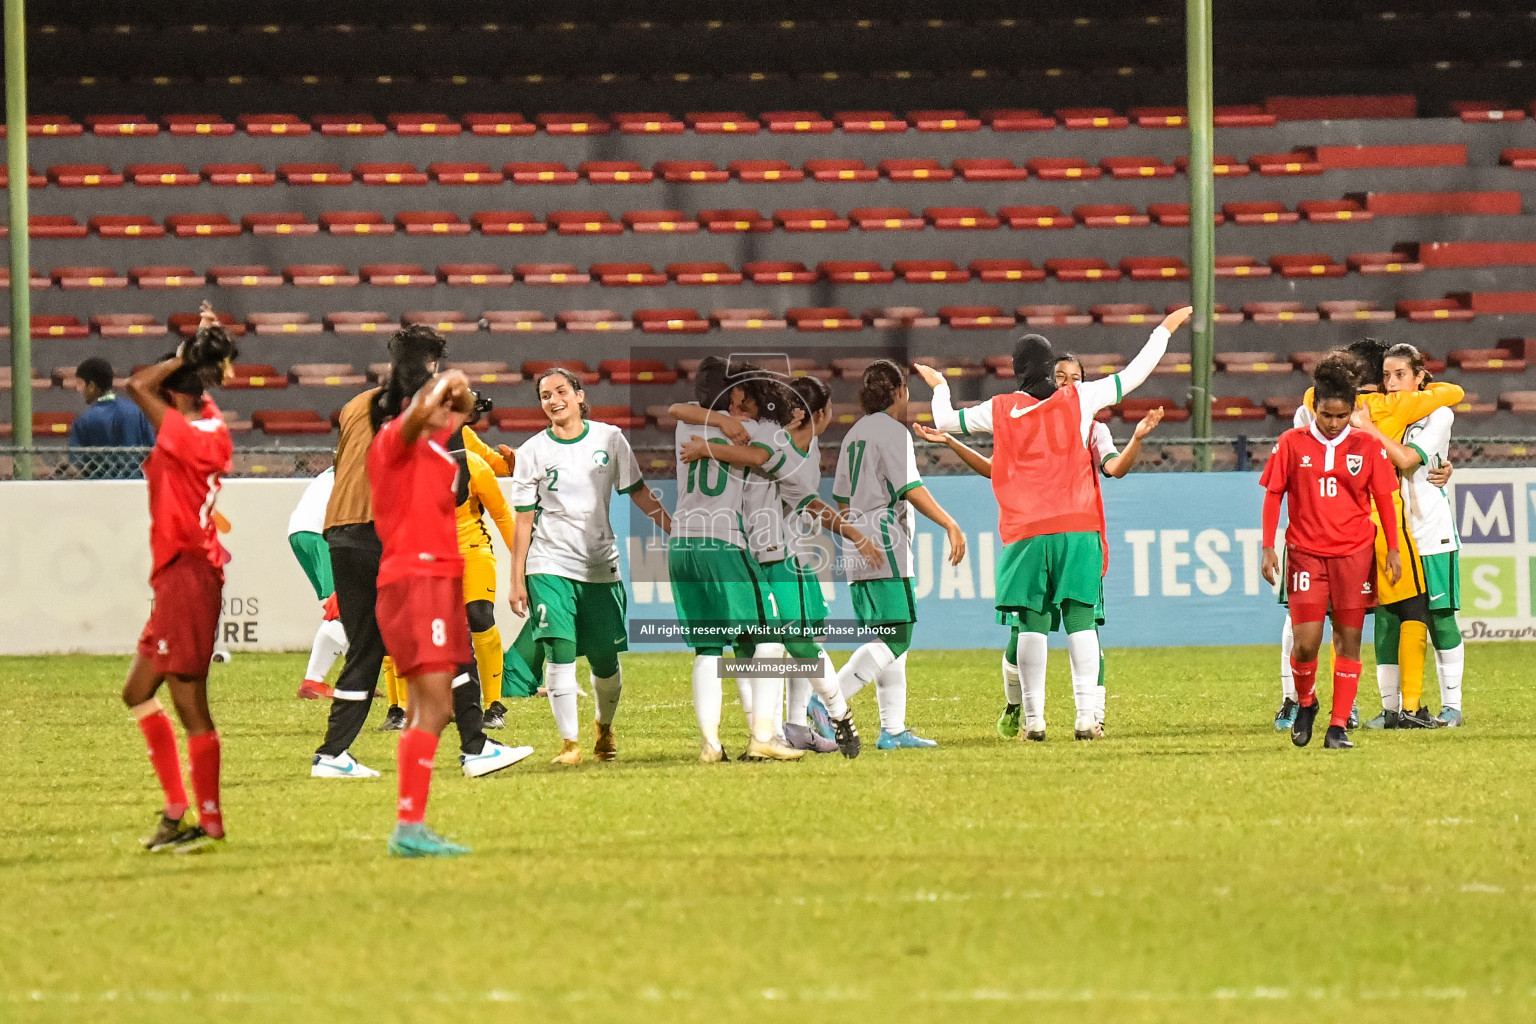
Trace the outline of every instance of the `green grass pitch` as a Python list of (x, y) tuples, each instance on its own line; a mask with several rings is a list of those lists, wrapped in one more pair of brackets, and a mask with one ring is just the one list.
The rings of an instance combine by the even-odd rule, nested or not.
[[(1000, 706), (996, 651), (912, 653), (910, 722), (942, 743), (936, 751), (876, 752), (872, 693), (856, 700), (867, 751), (854, 763), (831, 754), (806, 763), (699, 765), (684, 657), (628, 655), (618, 763), (559, 770), (546, 764), (558, 745), (545, 701), (515, 704), (502, 737), (535, 745), (534, 759), (489, 780), (464, 780), (444, 743), (428, 822), (476, 850), (458, 862), (399, 862), (384, 855), (394, 799), (394, 736), (376, 732), (381, 706), (353, 752), (386, 774), (379, 781), (313, 780), (306, 775), (326, 706), (292, 697), (304, 662), (297, 656), (241, 656), (214, 671), (214, 707), (224, 738), (228, 846), (207, 857), (153, 857), (138, 850), (159, 801), (140, 736), (118, 701), (124, 658), (0, 659), (0, 1021), (697, 1021), (748, 1020), (1443, 1021), (1536, 1019), (1536, 761), (1529, 645), (1475, 645), (1468, 654), (1467, 729), (1432, 733), (1360, 733), (1354, 752), (1297, 751), (1269, 726), (1276, 705), (1275, 648), (1111, 651), (1108, 739), (1074, 743), (1062, 653), (1053, 651), (1050, 740), (1042, 746), (1000, 741), (993, 726)], [(727, 748), (740, 749), (744, 730), (733, 700), (727, 704)], [(1361, 710), (1374, 704), (1369, 664)]]

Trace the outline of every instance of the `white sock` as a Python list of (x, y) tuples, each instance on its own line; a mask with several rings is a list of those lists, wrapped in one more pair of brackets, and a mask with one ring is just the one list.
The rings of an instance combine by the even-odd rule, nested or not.
[(905, 718), (907, 701), (906, 654), (905, 652), (879, 673), (875, 680), (877, 704), (879, 708), (882, 731), (894, 736), (906, 730)]
[(848, 705), (839, 683), (839, 674), (832, 662), (829, 653), (823, 650), (821, 654), (821, 672), (819, 676), (810, 677), (809, 683), (821, 700), (829, 716), (834, 719), (841, 719), (848, 714)]
[(692, 673), (693, 702), (702, 739), (706, 744), (717, 749), (721, 747), (719, 733), (723, 704), (723, 681), (719, 677), (719, 659), (712, 656), (696, 655), (693, 662)]
[(1383, 711), (1401, 711), (1401, 677), (1400, 666), (1396, 664), (1389, 665), (1378, 665), (1376, 669), (1377, 682), (1380, 693)]
[(809, 700), (812, 692), (810, 680), (806, 677), (791, 677), (787, 684), (787, 700), (786, 723), (804, 727), (809, 727), (808, 708)]
[(855, 650), (838, 674), (838, 684), (844, 700), (852, 697), (867, 684), (875, 680), (878, 675), (895, 661), (895, 656), (885, 643), (878, 641), (864, 644)]
[(1001, 665), (1005, 698), (1006, 703), (1012, 705), (1022, 705), (1022, 696), (1020, 678), (1017, 666), (1008, 660), (1005, 652)]
[(562, 664), (547, 662), (545, 666), (545, 684), (558, 732), (563, 740), (574, 741), (578, 739), (578, 715), (576, 667), (574, 663)]
[(612, 677), (599, 677), (592, 674), (592, 683), (597, 705), (597, 721), (604, 725), (611, 725), (622, 694), (622, 669), (620, 666)]
[(344, 630), (339, 620), (329, 620), (321, 623), (314, 637), (311, 654), (305, 675), (306, 680), (321, 681), (325, 679), (337, 658), (346, 652), (348, 645)]
[[(759, 742), (767, 742), (773, 738), (777, 721), (782, 711), (783, 691), (783, 676), (757, 676), (751, 680), (752, 696), (750, 725), (753, 739)], [(781, 660), (785, 653), (783, 645), (778, 643), (759, 643), (753, 657), (760, 659)]]
[(1097, 695), (1100, 654), (1098, 635), (1094, 628), (1068, 634), (1067, 642), (1076, 714), (1076, 729), (1090, 728), (1096, 720), (1098, 701)]
[(1465, 643), (1459, 643), (1456, 647), (1444, 651), (1436, 650), (1435, 659), (1439, 683), (1442, 709), (1447, 708), (1460, 710), (1462, 705), (1462, 684), (1465, 660)]
[(1017, 649), (1023, 711), (1027, 729), (1043, 729), (1045, 725), (1045, 688), (1048, 642), (1046, 634), (1021, 632)]
[(750, 677), (739, 676), (735, 679), (738, 690), (738, 699), (750, 730), (753, 717), (753, 696), (752, 681)]
[(1291, 658), (1294, 641), (1293, 626), (1288, 614), (1282, 629), (1280, 652), (1280, 675), (1283, 699), (1292, 701), (1297, 700)]

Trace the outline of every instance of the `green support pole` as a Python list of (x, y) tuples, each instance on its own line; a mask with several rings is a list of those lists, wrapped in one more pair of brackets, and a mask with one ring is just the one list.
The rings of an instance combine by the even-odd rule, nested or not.
[[(1212, 0), (1187, 0), (1188, 115), (1190, 135), (1188, 174), (1190, 184), (1191, 294), (1193, 309), (1191, 339), (1191, 363), (1192, 437), (1207, 440), (1211, 435), (1211, 386), (1214, 357), (1214, 169)], [(1202, 472), (1210, 469), (1211, 453), (1208, 445), (1197, 445), (1195, 454), (1196, 468)]]
[[(23, 447), (32, 446), (32, 361), (30, 327), (30, 273), (28, 215), (28, 184), (26, 78), (24, 0), (4, 0), (7, 126), (7, 154), (9, 174), (9, 221), (10, 227), (12, 414), (14, 444)], [(15, 478), (30, 480), (33, 460), (25, 456), (15, 460)]]

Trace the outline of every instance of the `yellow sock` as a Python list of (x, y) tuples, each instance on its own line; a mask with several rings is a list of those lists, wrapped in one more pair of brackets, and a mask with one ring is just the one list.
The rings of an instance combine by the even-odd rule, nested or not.
[(383, 660), (383, 667), (385, 678), (387, 698), (390, 706), (398, 706), (403, 708), (406, 704), (406, 692), (407, 688), (396, 672), (392, 658), (386, 656)]
[(504, 653), (499, 628), (493, 625), (489, 630), (473, 634), (473, 645), (482, 687), (483, 706), (487, 706), (501, 697)]
[(1417, 711), (1421, 706), (1428, 639), (1425, 623), (1406, 619), (1401, 623), (1399, 643), (1399, 662), (1401, 679), (1402, 709), (1406, 712)]

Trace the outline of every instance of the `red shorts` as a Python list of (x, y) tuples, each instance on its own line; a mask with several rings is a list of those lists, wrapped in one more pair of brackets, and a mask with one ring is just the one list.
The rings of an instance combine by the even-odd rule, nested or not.
[(151, 580), (154, 596), (152, 611), (138, 642), (138, 654), (152, 659), (156, 673), (195, 678), (207, 676), (214, 650), (222, 606), (223, 572), (205, 559), (188, 553), (175, 558)]
[(381, 637), (400, 677), (411, 678), (430, 672), (452, 672), (473, 660), (460, 576), (412, 576), (380, 585), (377, 590), (376, 617)]
[(1315, 555), (1289, 547), (1286, 556), (1286, 593), (1293, 623), (1322, 622), (1331, 608), (1336, 613), (1347, 613), (1346, 618), (1363, 620), (1363, 612), (1376, 606), (1374, 545), (1369, 545), (1349, 555), (1331, 557)]

